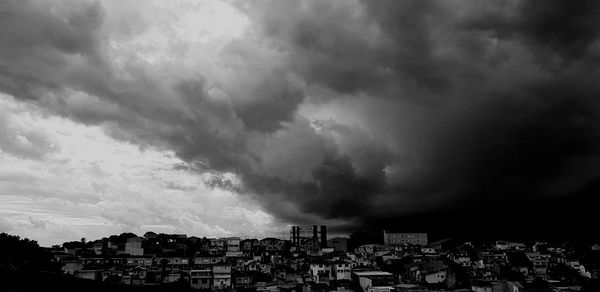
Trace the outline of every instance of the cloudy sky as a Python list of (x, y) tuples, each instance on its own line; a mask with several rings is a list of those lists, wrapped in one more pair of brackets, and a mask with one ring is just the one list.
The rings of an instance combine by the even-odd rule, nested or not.
[(338, 233), (358, 228), (380, 228), (472, 234), (492, 230), (498, 234), (547, 233), (573, 235), (573, 226), (583, 226), (597, 219), (595, 210), (600, 184), (600, 13), (598, 1), (497, 1), (351, 0), (305, 1), (297, 0), (217, 1), (209, 0), (149, 1), (123, 0), (89, 1), (7, 0), (0, 3), (0, 231), (36, 239), (46, 245), (85, 237), (91, 239), (127, 231), (142, 234), (147, 230), (203, 236), (285, 236), (289, 224), (325, 223)]

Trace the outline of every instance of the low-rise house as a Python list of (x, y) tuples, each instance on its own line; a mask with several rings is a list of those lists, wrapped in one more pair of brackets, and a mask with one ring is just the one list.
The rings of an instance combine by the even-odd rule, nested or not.
[(312, 277), (315, 282), (319, 283), (328, 282), (331, 278), (331, 272), (332, 268), (330, 263), (327, 261), (320, 260), (316, 260), (312, 262), (311, 262), (309, 266), (310, 272)]
[(222, 264), (218, 264), (218, 265), (213, 266), (213, 288), (218, 289), (230, 288), (231, 286), (231, 266)]
[(154, 260), (153, 262), (153, 257), (148, 256), (144, 257), (145, 256), (140, 256), (138, 257), (128, 257), (126, 260), (126, 265), (128, 268), (137, 267), (143, 267), (148, 268), (152, 267)]
[(92, 280), (98, 280), (103, 279), (103, 271), (101, 270), (93, 269), (87, 270), (89, 269), (85, 269), (83, 270), (75, 271), (74, 276), (78, 278)]
[(286, 248), (286, 241), (275, 238), (265, 238), (255, 243), (254, 246), (255, 250), (261, 251), (265, 251), (280, 252), (285, 250)]
[(138, 266), (128, 270), (123, 274), (130, 276), (130, 284), (133, 285), (140, 285), (144, 283), (146, 278), (147, 273), (147, 269), (143, 267), (139, 266)]
[(354, 284), (365, 292), (370, 291), (369, 289), (376, 287), (390, 287), (396, 285), (397, 279), (394, 275), (388, 272), (378, 271), (365, 271), (361, 272), (352, 272), (352, 280)]
[(497, 285), (495, 281), (476, 280), (472, 282), (471, 286), (471, 290), (475, 292), (495, 292), (494, 290), (494, 286)]
[(524, 250), (526, 247), (526, 245), (522, 243), (516, 242), (500, 241), (496, 241), (495, 244), (495, 248), (499, 250)]
[(253, 286), (252, 275), (247, 273), (236, 273), (232, 275), (233, 279), (233, 286), (236, 288), (249, 288)]
[(350, 280), (351, 278), (351, 264), (349, 261), (337, 260), (338, 261), (333, 261), (331, 264), (331, 274), (333, 279), (338, 280)]
[(190, 263), (188, 258), (186, 257), (157, 257), (155, 260), (157, 267), (170, 270), (188, 270), (190, 267)]
[(164, 271), (162, 274), (162, 283), (173, 283), (181, 281), (189, 281), (189, 274), (183, 271), (177, 269), (173, 269), (173, 270)]
[(449, 255), (449, 258), (456, 263), (461, 265), (462, 266), (467, 267), (471, 265), (471, 259), (469, 255), (465, 252), (454, 252)]
[(77, 272), (82, 270), (84, 266), (84, 264), (82, 260), (78, 259), (66, 259), (62, 260), (63, 265), (62, 269), (63, 273), (73, 275)]
[(437, 284), (446, 281), (446, 269), (437, 269), (439, 270), (434, 270), (428, 271), (422, 274), (423, 280), (425, 282), (428, 284)]
[(211, 289), (212, 287), (212, 280), (213, 276), (212, 274), (212, 270), (208, 269), (203, 269), (201, 270), (191, 270), (190, 273), (190, 284), (191, 288), (196, 289)]
[(211, 268), (213, 266), (220, 263), (225, 263), (226, 261), (226, 257), (218, 256), (210, 256), (202, 257), (198, 256), (193, 258), (193, 265), (195, 269)]

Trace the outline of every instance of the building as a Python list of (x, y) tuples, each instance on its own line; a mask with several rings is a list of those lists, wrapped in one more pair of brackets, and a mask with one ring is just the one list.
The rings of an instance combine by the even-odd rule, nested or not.
[(129, 268), (142, 267), (147, 268), (151, 268), (153, 263), (153, 258), (150, 256), (145, 256), (147, 257), (141, 256), (138, 256), (134, 257), (127, 257), (126, 262), (126, 267)]
[(216, 289), (221, 289), (230, 288), (231, 286), (231, 266), (227, 265), (220, 264), (218, 265), (213, 266), (213, 288)]
[(199, 269), (212, 268), (214, 265), (226, 262), (226, 258), (221, 256), (206, 256), (204, 257), (194, 257), (193, 260), (193, 265), (195, 269)]
[(227, 253), (228, 252), (240, 252), (240, 238), (238, 237), (228, 237), (230, 238), (225, 238), (226, 242)]
[(508, 250), (512, 249), (517, 250), (524, 250), (526, 247), (526, 245), (522, 243), (514, 242), (500, 241), (496, 241), (495, 244), (496, 249), (501, 250)]
[(209, 269), (205, 269), (201, 270), (191, 270), (190, 273), (190, 284), (191, 288), (196, 289), (211, 289), (212, 287), (212, 271)]
[(309, 266), (310, 272), (312, 277), (315, 282), (320, 283), (324, 283), (328, 282), (331, 278), (331, 266), (329, 262), (319, 260), (317, 261), (313, 261)]
[(316, 238), (321, 246), (322, 247), (327, 247), (327, 230), (325, 225), (315, 225), (311, 226), (292, 226), (290, 230), (290, 240), (293, 246), (299, 247), (303, 241), (307, 239)]
[(63, 265), (62, 270), (65, 274), (68, 274), (73, 275), (82, 270), (84, 266), (84, 262), (82, 260), (78, 259), (70, 259), (68, 260), (64, 260), (62, 261)]
[(378, 271), (364, 271), (362, 272), (352, 272), (352, 280), (356, 286), (358, 286), (365, 292), (369, 291), (373, 288), (378, 287), (386, 287), (395, 286), (397, 277), (392, 274), (388, 272)]
[(253, 244), (254, 249), (260, 251), (274, 252), (275, 251), (284, 251), (286, 248), (286, 244), (285, 240), (281, 240), (276, 238), (265, 238)]
[(348, 238), (336, 237), (327, 241), (327, 246), (333, 248), (335, 252), (336, 251), (340, 251), (345, 252), (347, 251), (347, 246)]
[(415, 245), (420, 245), (425, 246), (428, 242), (427, 233), (391, 233), (384, 230), (383, 234), (384, 236), (384, 245), (408, 245), (406, 244)]
[(238, 273), (233, 275), (233, 283), (235, 288), (251, 288), (253, 283), (251, 275), (246, 273)]
[(144, 253), (144, 249), (143, 251), (142, 244), (143, 238), (139, 237), (132, 237), (127, 239), (125, 246), (125, 253), (130, 255), (139, 256), (143, 255)]
[(350, 280), (351, 278), (351, 262), (347, 261), (338, 260), (331, 263), (331, 271), (332, 277), (336, 280)]
[(438, 270), (430, 271), (426, 273), (423, 275), (423, 279), (426, 283), (430, 284), (434, 284), (441, 283), (445, 281), (446, 281), (446, 270), (444, 269), (440, 269)]

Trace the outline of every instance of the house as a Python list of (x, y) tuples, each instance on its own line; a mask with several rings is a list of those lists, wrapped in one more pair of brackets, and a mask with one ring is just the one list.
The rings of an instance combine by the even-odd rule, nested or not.
[(236, 288), (249, 288), (253, 286), (253, 282), (252, 277), (250, 274), (246, 273), (237, 273), (233, 275), (233, 286)]
[(227, 240), (225, 239), (210, 238), (209, 241), (208, 249), (208, 253), (211, 255), (223, 255), (226, 253), (227, 249)]
[(256, 239), (244, 239), (246, 240), (242, 240), (240, 244), (241, 251), (245, 253), (251, 253), (254, 249), (254, 245), (259, 241)]
[(240, 246), (240, 238), (238, 237), (230, 237), (228, 238), (224, 238), (224, 239), (226, 242), (226, 246), (227, 252), (239, 252), (241, 251)]
[(257, 249), (260, 251), (284, 251), (286, 246), (286, 241), (275, 238), (264, 238), (254, 244), (255, 250)]
[(342, 260), (336, 260), (338, 261), (333, 261), (331, 264), (331, 274), (333, 279), (338, 280), (350, 280), (351, 278), (351, 262)]
[(133, 268), (126, 271), (126, 273), (130, 278), (130, 284), (133, 285), (140, 285), (144, 283), (146, 278), (147, 273), (147, 269), (143, 267), (138, 266)]
[(522, 243), (514, 242), (500, 241), (496, 241), (495, 244), (495, 248), (499, 250), (511, 250), (509, 249), (518, 250), (524, 250), (526, 247), (526, 245)]
[(428, 284), (437, 284), (446, 281), (446, 269), (439, 269), (437, 270), (433, 270), (422, 274), (423, 278), (424, 281)]
[(364, 271), (360, 272), (352, 272), (352, 280), (356, 287), (360, 287), (364, 292), (371, 291), (370, 289), (374, 287), (388, 287), (393, 286), (397, 283), (397, 278), (392, 274), (388, 272), (378, 271)]
[(149, 256), (143, 257), (145, 256), (140, 256), (136, 257), (127, 257), (126, 261), (126, 265), (128, 268), (137, 267), (144, 267), (148, 268), (152, 267), (153, 263), (153, 258)]
[(229, 265), (222, 264), (218, 264), (214, 266), (213, 267), (213, 288), (216, 289), (221, 289), (230, 288), (231, 286), (231, 266)]
[(93, 243), (92, 249), (95, 254), (99, 256), (105, 254), (108, 247), (107, 242), (103, 240), (95, 240)]
[(414, 284), (410, 284), (402, 283), (401, 284), (395, 285), (395, 291), (400, 292), (418, 292), (427, 291), (426, 287)]
[(193, 261), (193, 265), (195, 269), (199, 269), (210, 268), (215, 265), (220, 263), (224, 263), (226, 262), (226, 258), (221, 256), (207, 256), (205, 257), (194, 257)]
[(174, 283), (180, 281), (185, 281), (189, 279), (189, 274), (183, 271), (176, 269), (172, 269), (174, 270), (169, 270), (164, 272), (162, 275), (162, 283)]
[(466, 267), (470, 266), (471, 260), (470, 256), (465, 252), (455, 252), (451, 254), (450, 253), (449, 257), (451, 260), (460, 265)]
[(331, 271), (331, 267), (330, 263), (326, 261), (317, 260), (310, 263), (309, 267), (312, 278), (316, 283), (328, 283), (331, 278), (332, 278)]
[(471, 290), (475, 292), (495, 292), (494, 290), (494, 286), (497, 285), (495, 281), (474, 280), (471, 284)]
[(190, 284), (191, 288), (196, 289), (211, 289), (212, 287), (212, 277), (213, 279), (212, 271), (209, 269), (205, 269), (201, 270), (191, 270), (190, 273)]
[(385, 230), (383, 231), (384, 241), (384, 245), (403, 245), (408, 244), (425, 246), (428, 242), (427, 237), (427, 233), (394, 233), (388, 232)]
[(67, 259), (62, 261), (63, 265), (62, 269), (63, 273), (73, 275), (77, 272), (82, 270), (84, 266), (84, 262), (82, 260), (78, 259)]
[(100, 270), (95, 270), (97, 269), (89, 270), (85, 269), (83, 270), (75, 271), (74, 276), (78, 278), (92, 280), (96, 280), (103, 279), (102, 273), (104, 273)]
[(188, 270), (190, 265), (189, 264), (189, 259), (186, 257), (157, 257), (155, 260), (158, 267), (171, 270), (177, 269), (182, 270)]

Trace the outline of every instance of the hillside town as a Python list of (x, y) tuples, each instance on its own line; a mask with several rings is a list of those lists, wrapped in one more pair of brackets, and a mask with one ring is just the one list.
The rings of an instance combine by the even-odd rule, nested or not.
[(78, 278), (137, 286), (147, 286), (178, 283), (195, 290), (246, 291), (352, 291), (375, 292), (452, 291), (501, 292), (556, 291), (580, 291), (585, 283), (598, 279), (600, 272), (600, 244), (577, 248), (563, 243), (497, 241), (476, 243), (449, 239), (430, 241), (427, 233), (402, 233), (383, 231), (378, 239), (357, 241), (344, 237), (328, 238), (326, 225), (292, 226), (288, 238), (242, 239), (238, 237), (216, 238), (203, 238), (181, 234), (158, 234), (150, 231), (140, 236), (130, 232), (91, 241), (82, 240), (51, 247), (53, 261), (60, 264), (63, 273)]

